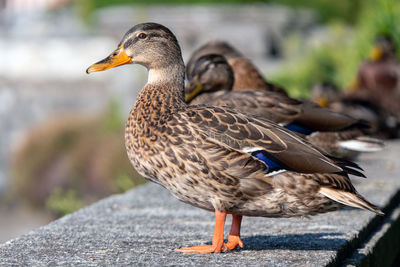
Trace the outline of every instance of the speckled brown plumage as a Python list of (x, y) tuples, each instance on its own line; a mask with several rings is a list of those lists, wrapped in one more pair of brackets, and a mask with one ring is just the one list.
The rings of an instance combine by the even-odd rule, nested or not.
[[(361, 121), (340, 113), (333, 112), (326, 108), (322, 108), (310, 102), (296, 100), (282, 94), (268, 91), (252, 90), (241, 90), (233, 91), (231, 85), (234, 78), (230, 66), (222, 55), (212, 54), (208, 54), (201, 57), (195, 62), (191, 64), (191, 69), (186, 87), (186, 100), (191, 104), (208, 104), (216, 106), (225, 106), (268, 119), (283, 125), (295, 124), (307, 128), (309, 133), (303, 132), (311, 142), (321, 148), (329, 154), (339, 157), (344, 157), (351, 158), (357, 156), (359, 152), (356, 148), (350, 149), (342, 147), (343, 141), (348, 141), (353, 140), (372, 147), (377, 150), (381, 149), (383, 145), (381, 141), (374, 139), (364, 138), (368, 126)], [(218, 77), (217, 82), (214, 77)], [(224, 80), (226, 84), (221, 84)]]
[[(242, 246), (240, 239), (240, 222), (243, 215), (273, 217), (300, 216), (328, 211), (338, 208), (342, 203), (367, 209), (380, 213), (379, 209), (361, 197), (352, 186), (347, 174), (353, 171), (361, 175), (357, 170), (358, 166), (353, 163), (329, 158), (300, 138), (276, 124), (259, 118), (255, 118), (234, 110), (204, 105), (189, 106), (184, 103), (184, 67), (178, 44), (173, 34), (164, 26), (153, 23), (138, 24), (126, 34), (118, 49), (106, 60), (89, 68), (88, 73), (118, 65), (120, 56), (125, 61), (127, 55), (133, 62), (141, 64), (149, 68), (149, 80), (139, 95), (127, 121), (125, 137), (128, 156), (136, 170), (146, 178), (163, 186), (179, 199), (194, 206), (216, 212), (216, 226), (212, 245), (178, 249), (179, 252), (197, 252), (201, 253), (220, 252), (224, 249), (234, 249), (237, 245)], [(258, 148), (271, 154), (287, 167), (288, 171), (277, 174), (270, 173), (267, 165), (247, 151), (248, 148)], [(223, 230), (226, 213), (233, 214), (234, 221), (227, 244), (223, 243)], [(106, 67), (103, 62), (108, 62)]]

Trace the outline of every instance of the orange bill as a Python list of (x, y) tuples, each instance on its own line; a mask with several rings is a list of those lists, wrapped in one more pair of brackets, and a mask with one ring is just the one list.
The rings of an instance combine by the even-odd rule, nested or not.
[(374, 62), (375, 62), (381, 59), (383, 55), (383, 51), (381, 47), (377, 46), (376, 46), (371, 50), (370, 55), (370, 59)]
[(327, 107), (328, 103), (328, 100), (326, 96), (322, 96), (320, 97), (316, 100), (316, 102), (317, 104), (322, 107)]
[(187, 103), (189, 102), (195, 97), (203, 90), (203, 86), (202, 85), (199, 81), (198, 79), (198, 75), (197, 74), (194, 78), (189, 80), (185, 91), (185, 100)]
[(126, 64), (132, 63), (132, 58), (127, 55), (125, 51), (123, 46), (121, 45), (120, 47), (116, 49), (113, 53), (106, 58), (90, 66), (86, 71), (87, 75), (88, 74), (92, 72), (103, 71), (108, 69)]

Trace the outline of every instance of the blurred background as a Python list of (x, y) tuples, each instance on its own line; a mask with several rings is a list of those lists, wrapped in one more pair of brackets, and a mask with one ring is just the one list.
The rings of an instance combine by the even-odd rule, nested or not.
[(181, 45), (185, 62), (196, 48), (208, 41), (216, 39), (228, 41), (246, 56), (251, 59), (268, 79), (285, 87), (292, 97), (308, 98), (313, 85), (322, 82), (333, 83), (344, 90), (354, 83), (359, 66), (369, 55), (377, 35), (389, 35), (398, 46), (400, 42), (400, 0), (268, 0), (264, 1), (238, 0), (219, 1), (217, 5), (212, 0), (177, 0), (173, 1), (139, 0), (0, 0), (0, 243), (8, 240), (111, 194), (123, 192), (145, 181), (134, 172), (127, 159), (123, 142), (125, 120), (138, 92), (147, 81), (147, 71), (140, 66), (123, 67), (88, 76), (85, 71), (88, 66), (106, 56), (114, 50), (125, 32), (135, 24), (149, 21), (158, 22), (170, 28), (176, 35)]

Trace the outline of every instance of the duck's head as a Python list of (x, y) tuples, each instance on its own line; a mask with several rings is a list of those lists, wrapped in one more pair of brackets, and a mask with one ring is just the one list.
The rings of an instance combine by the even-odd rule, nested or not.
[(226, 60), (224, 56), (216, 54), (208, 54), (200, 57), (193, 65), (192, 71), (187, 74), (187, 78), (188, 82), (185, 89), (185, 100), (188, 104), (194, 97), (203, 92), (210, 92), (222, 90), (231, 90), (233, 85), (234, 79), (234, 75), (232, 69)]
[(316, 84), (313, 88), (311, 94), (311, 99), (320, 106), (323, 107), (327, 107), (329, 103), (333, 102), (337, 100), (338, 100), (340, 93), (339, 89), (333, 83), (327, 82), (321, 82), (323, 83)]
[(396, 48), (395, 44), (393, 40), (390, 36), (386, 36), (382, 35), (378, 36), (375, 42), (375, 44), (373, 48), (370, 53), (370, 58), (373, 62), (377, 62), (377, 61), (389, 58), (396, 57)]
[(228, 60), (233, 58), (242, 57), (242, 55), (234, 48), (228, 43), (224, 41), (214, 40), (216, 41), (211, 41), (205, 44), (193, 52), (193, 53), (190, 59), (187, 64), (186, 69), (186, 73), (190, 76), (193, 71), (193, 69), (196, 61), (201, 57), (205, 55), (211, 54), (215, 54), (222, 55)]
[(124, 36), (116, 49), (106, 58), (90, 66), (86, 71), (88, 74), (92, 72), (101, 71), (126, 64), (140, 64), (150, 69), (161, 69), (174, 64), (183, 64), (182, 60), (181, 51), (177, 40), (173, 33), (169, 29), (162, 25), (155, 23), (143, 23), (132, 27)]

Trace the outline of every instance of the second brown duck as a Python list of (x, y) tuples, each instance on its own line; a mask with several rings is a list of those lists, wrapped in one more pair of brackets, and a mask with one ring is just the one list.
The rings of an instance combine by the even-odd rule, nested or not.
[(277, 92), (287, 95), (286, 91), (281, 87), (267, 81), (253, 63), (236, 49), (226, 42), (215, 40), (216, 41), (211, 41), (205, 44), (196, 50), (187, 64), (186, 69), (187, 76), (192, 76), (196, 61), (201, 57), (208, 54), (216, 54), (223, 55), (233, 70), (234, 82), (232, 86), (232, 90), (247, 90), (251, 88), (253, 90), (270, 91)]
[(274, 121), (299, 134), (305, 135), (310, 142), (321, 148), (329, 154), (340, 157), (352, 158), (360, 152), (370, 152), (382, 149), (383, 143), (379, 140), (365, 136), (368, 125), (364, 122), (340, 113), (334, 112), (328, 109), (320, 107), (310, 102), (306, 102), (293, 99), (284, 94), (263, 90), (231, 90), (236, 76), (229, 63), (222, 55), (210, 54), (199, 57), (195, 53), (196, 61), (191, 60), (190, 69), (187, 73), (188, 81), (186, 88), (186, 101), (191, 104), (209, 104), (217, 106), (226, 106)]

